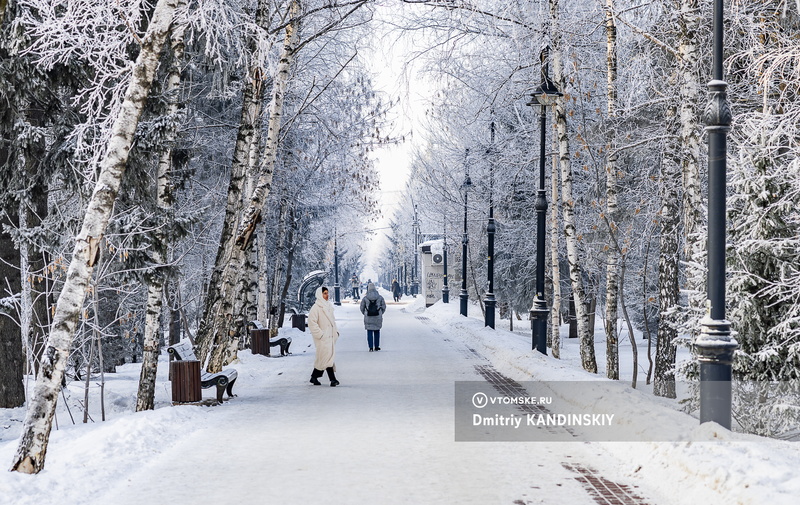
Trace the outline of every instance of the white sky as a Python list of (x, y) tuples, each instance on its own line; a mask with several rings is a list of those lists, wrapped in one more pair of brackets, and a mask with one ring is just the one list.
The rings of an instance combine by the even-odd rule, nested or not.
[(377, 261), (387, 245), (386, 234), (389, 230), (381, 229), (387, 226), (396, 209), (402, 204), (401, 197), (409, 175), (413, 149), (423, 141), (422, 120), (426, 106), (432, 96), (434, 88), (420, 74), (420, 62), (408, 62), (413, 44), (411, 36), (398, 30), (387, 33), (387, 26), (377, 21), (395, 16), (393, 9), (402, 8), (397, 2), (387, 2), (377, 6), (375, 20), (376, 28), (373, 32), (372, 54), (365, 57), (372, 70), (376, 88), (384, 94), (384, 100), (400, 101), (390, 113), (391, 129), (386, 133), (397, 137), (404, 136), (406, 142), (378, 149), (373, 154), (380, 180), (380, 192), (378, 196), (381, 218), (372, 228), (379, 229), (378, 234), (366, 243), (366, 266), (361, 278), (377, 279)]

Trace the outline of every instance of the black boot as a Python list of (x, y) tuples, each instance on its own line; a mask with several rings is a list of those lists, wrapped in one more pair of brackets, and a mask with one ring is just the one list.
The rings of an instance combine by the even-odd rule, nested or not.
[(339, 381), (336, 379), (333, 367), (328, 367), (326, 370), (329, 378), (331, 382), (331, 387), (335, 387), (335, 386), (339, 385)]
[(321, 385), (321, 384), (318, 379), (320, 377), (324, 374), (322, 370), (318, 370), (314, 368), (311, 376), (310, 383), (314, 385)]

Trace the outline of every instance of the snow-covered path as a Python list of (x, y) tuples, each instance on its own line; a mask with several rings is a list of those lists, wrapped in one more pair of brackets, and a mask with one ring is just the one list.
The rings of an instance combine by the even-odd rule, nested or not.
[(134, 504), (155, 503), (175, 493), (176, 483), (187, 483), (181, 497), (185, 503), (322, 503), (349, 504), (406, 503), (568, 503), (572, 504), (595, 503), (570, 472), (561, 466), (576, 451), (581, 454), (584, 444), (454, 443), (453, 389), (455, 380), (481, 380), (467, 356), (452, 343), (443, 340), (412, 315), (401, 311), (402, 305), (390, 305), (382, 335), (382, 351), (369, 354), (358, 307), (347, 303), (336, 309), (341, 335), (337, 348), (338, 388), (329, 388), (326, 376), (318, 387), (308, 384), (314, 352), (294, 341), (295, 354), (283, 360), (290, 364), (279, 377), (269, 373), (269, 359), (261, 377), (241, 377), (239, 381), (254, 381), (259, 385), (209, 413), (208, 427), (192, 433), (98, 499), (97, 503)]
[[(418, 303), (388, 305), (380, 352), (369, 353), (358, 306), (347, 302), (335, 310), (341, 334), (337, 347), (338, 388), (308, 384), (314, 355), (309, 333), (284, 329), (294, 339), (290, 356), (269, 358), (241, 352), (234, 398), (217, 407), (171, 406), (165, 356), (160, 364), (155, 411), (132, 413), (139, 365), (125, 365), (106, 379), (108, 422), (72, 425), (60, 401), (59, 430), (52, 433), (44, 472), (34, 476), (0, 471), (0, 505), (146, 504), (300, 504), (315, 503), (346, 504), (595, 504), (664, 505), (794, 503), (800, 480), (792, 472), (800, 462), (800, 452), (794, 444), (723, 432), (675, 411), (670, 403), (572, 368), (568, 363), (530, 352), (529, 338), (501, 330), (486, 330), (480, 320), (458, 316), (456, 304), (435, 306), (422, 313)], [(632, 408), (643, 415), (630, 426), (643, 430), (643, 442), (455, 442), (454, 389), (455, 381), (484, 381), (487, 373), (514, 380), (593, 380), (594, 387), (623, 388), (617, 408), (621, 414)], [(0, 419), (0, 461), (11, 462), (24, 410), (16, 409)], [(648, 442), (653, 432), (677, 431), (687, 435), (678, 442)], [(69, 385), (70, 404), (83, 395), (78, 384)], [(603, 501), (603, 492), (628, 499)], [(718, 442), (695, 443), (697, 437)], [(204, 390), (204, 398), (213, 398), (213, 391)]]

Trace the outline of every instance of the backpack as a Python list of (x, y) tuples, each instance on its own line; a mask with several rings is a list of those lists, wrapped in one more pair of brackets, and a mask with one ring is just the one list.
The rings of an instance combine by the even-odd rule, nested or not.
[(366, 315), (369, 316), (376, 316), (380, 315), (379, 309), (378, 307), (377, 300), (371, 299), (368, 304), (367, 307)]

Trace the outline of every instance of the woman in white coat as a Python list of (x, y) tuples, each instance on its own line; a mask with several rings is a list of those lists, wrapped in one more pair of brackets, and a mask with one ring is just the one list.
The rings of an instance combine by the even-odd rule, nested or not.
[(339, 381), (335, 378), (335, 343), (339, 336), (333, 312), (333, 308), (329, 300), (328, 287), (321, 286), (316, 291), (316, 300), (308, 315), (308, 325), (313, 338), (316, 352), (314, 366), (310, 381), (314, 385), (320, 385), (319, 379), (323, 374), (326, 370), (332, 387), (339, 385)]

